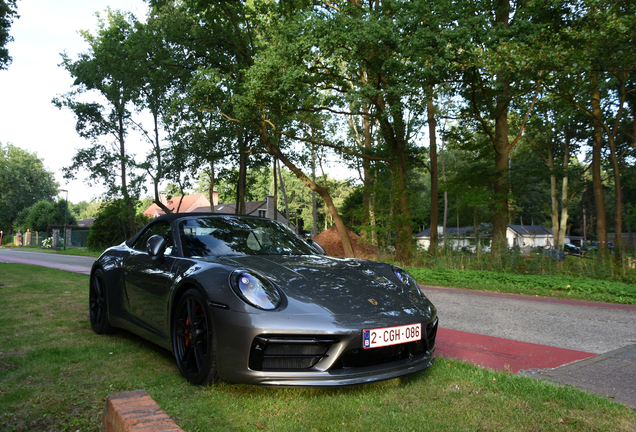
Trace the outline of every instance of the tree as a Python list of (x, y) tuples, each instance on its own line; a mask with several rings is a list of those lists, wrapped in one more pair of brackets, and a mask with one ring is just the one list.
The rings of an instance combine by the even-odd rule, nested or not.
[(34, 232), (48, 231), (50, 226), (63, 226), (64, 224), (73, 225), (77, 223), (75, 216), (71, 212), (67, 212), (67, 201), (60, 199), (56, 202), (46, 200), (42, 200), (30, 207), (22, 211), (14, 224), (15, 229), (21, 229), (23, 232), (29, 229)]
[[(91, 180), (105, 183), (111, 197), (122, 197), (127, 204), (129, 217), (128, 236), (135, 234), (134, 207), (133, 201), (139, 197), (141, 179), (133, 171), (135, 164), (126, 147), (126, 136), (131, 124), (131, 105), (139, 96), (139, 91), (135, 58), (127, 41), (136, 30), (134, 16), (108, 10), (106, 19), (100, 19), (96, 36), (84, 30), (81, 34), (90, 47), (88, 52), (83, 53), (73, 62), (66, 54), (62, 54), (62, 66), (74, 77), (76, 90), (52, 101), (59, 108), (67, 108), (73, 111), (77, 119), (76, 130), (80, 136), (92, 141), (92, 147), (79, 150), (73, 159), (73, 164), (65, 169), (65, 178), (74, 178), (75, 174), (82, 167), (89, 171)], [(100, 102), (84, 102), (80, 95), (94, 91), (108, 103), (105, 107)], [(108, 143), (101, 141), (102, 136), (115, 140)]]
[[(544, 17), (539, 8), (535, 10), (531, 2), (512, 2), (508, 0), (477, 0), (458, 3), (457, 32), (467, 36), (462, 40), (458, 40), (454, 48), (456, 63), (460, 65), (459, 73), (462, 80), (460, 90), (465, 102), (463, 113), (464, 119), (480, 126), (494, 152), (494, 166), (496, 170), (493, 187), (495, 208), (493, 220), (493, 241), (492, 250), (495, 255), (506, 247), (506, 231), (509, 218), (509, 160), (511, 151), (519, 141), (540, 88), (542, 71), (537, 66), (542, 57), (540, 51), (542, 47), (533, 43), (542, 30), (541, 21)], [(519, 122), (511, 122), (510, 116), (515, 107), (521, 114)]]
[(142, 215), (129, 214), (129, 207), (127, 202), (122, 199), (116, 199), (109, 202), (102, 207), (93, 224), (87, 240), (87, 246), (90, 250), (99, 251), (127, 240), (130, 239), (128, 223), (130, 218), (132, 217), (137, 227), (142, 227), (150, 220)]
[(11, 232), (11, 228), (16, 218), (20, 212), (41, 200), (53, 200), (57, 193), (59, 185), (55, 182), (53, 173), (45, 169), (43, 162), (35, 153), (31, 153), (9, 144), (0, 144), (0, 210), (0, 229), (6, 233)]
[(607, 250), (607, 218), (604, 199), (603, 182), (601, 174), (604, 149), (609, 147), (609, 158), (613, 173), (616, 243), (619, 259), (622, 240), (623, 208), (620, 167), (622, 154), (617, 150), (617, 142), (620, 138), (622, 119), (626, 113), (630, 90), (636, 70), (636, 56), (633, 49), (636, 20), (636, 10), (633, 2), (624, 2), (585, 0), (577, 3), (576, 7), (566, 8), (568, 12), (562, 14), (564, 23), (557, 28), (544, 33), (543, 42), (555, 47), (552, 62), (554, 69), (560, 70), (560, 80), (550, 89), (589, 117), (591, 127), (592, 159), (591, 166), (596, 212), (597, 235), (600, 253), (605, 254)]
[(9, 30), (12, 24), (14, 19), (19, 18), (17, 11), (16, 0), (0, 0), (0, 70), (7, 69), (12, 60), (6, 47), (7, 43), (13, 41), (13, 37), (9, 34)]

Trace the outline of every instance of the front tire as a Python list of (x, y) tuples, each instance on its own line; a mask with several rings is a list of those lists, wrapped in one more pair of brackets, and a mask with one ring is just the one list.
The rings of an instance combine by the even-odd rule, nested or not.
[(212, 316), (207, 302), (201, 293), (195, 289), (189, 289), (182, 296), (177, 305), (172, 323), (172, 338), (173, 350), (178, 367), (183, 376), (194, 385), (204, 385), (214, 382), (218, 379), (216, 371), (215, 346)]
[(104, 275), (102, 269), (97, 269), (91, 277), (89, 292), (89, 315), (91, 327), (96, 334), (106, 334), (114, 332), (115, 328), (111, 326), (108, 316), (107, 291)]

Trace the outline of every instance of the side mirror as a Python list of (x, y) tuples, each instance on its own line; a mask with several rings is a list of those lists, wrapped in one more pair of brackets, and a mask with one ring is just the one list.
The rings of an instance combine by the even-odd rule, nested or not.
[(163, 237), (157, 235), (153, 235), (148, 239), (147, 244), (147, 251), (152, 260), (163, 259), (166, 248), (166, 243)]
[(317, 251), (318, 254), (322, 255), (326, 255), (326, 252), (324, 248), (318, 242), (313, 239), (308, 239), (307, 241), (310, 246)]

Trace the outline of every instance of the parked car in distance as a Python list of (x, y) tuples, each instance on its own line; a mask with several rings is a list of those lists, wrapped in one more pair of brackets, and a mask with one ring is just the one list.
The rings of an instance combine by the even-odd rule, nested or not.
[(582, 253), (582, 252), (581, 248), (573, 244), (564, 244), (564, 250), (566, 254), (575, 255), (579, 255), (579, 257)]
[(355, 385), (390, 379), (421, 371), (432, 365), (438, 322), (437, 311), (410, 274), (397, 266), (374, 261), (327, 257), (319, 245), (304, 240), (283, 224), (267, 219), (248, 216), (188, 213), (164, 215), (152, 221), (130, 240), (105, 251), (94, 264), (90, 276), (89, 313), (91, 326), (97, 334), (109, 333), (116, 328), (126, 329), (173, 352), (180, 372), (191, 384), (204, 385), (220, 380), (267, 386), (329, 387)]

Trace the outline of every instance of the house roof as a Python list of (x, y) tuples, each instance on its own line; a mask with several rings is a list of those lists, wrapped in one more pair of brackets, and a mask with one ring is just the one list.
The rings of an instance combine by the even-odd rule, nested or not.
[[(179, 212), (197, 212), (197, 208), (193, 209), (190, 209), (196, 202), (202, 199), (209, 203), (209, 201), (204, 194), (195, 194), (191, 195), (187, 195), (182, 197), (180, 196), (173, 197), (170, 199), (163, 202), (173, 213), (179, 206)], [(162, 215), (166, 213), (155, 203), (154, 203), (143, 213), (150, 217), (157, 215)], [(207, 206), (207, 211), (209, 211), (211, 207)]]
[[(256, 212), (260, 209), (265, 210), (266, 200), (258, 201), (246, 202), (246, 213), (244, 214), (259, 216)], [(236, 203), (230, 203), (228, 204), (220, 204), (215, 206), (214, 211), (215, 213), (224, 214), (235, 214), (236, 208)], [(206, 206), (202, 207), (195, 208), (192, 212), (197, 213), (208, 212), (212, 211), (210, 206)], [(279, 210), (277, 210), (280, 217), (284, 219), (284, 214)]]
[(94, 218), (86, 218), (88, 219), (84, 219), (77, 221), (77, 226), (82, 227), (91, 227), (94, 221)]
[(523, 237), (551, 236), (553, 235), (552, 230), (541, 225), (508, 225), (508, 228), (515, 232), (517, 234)]

